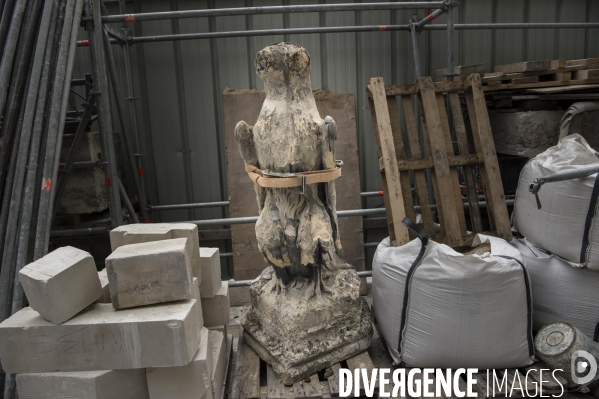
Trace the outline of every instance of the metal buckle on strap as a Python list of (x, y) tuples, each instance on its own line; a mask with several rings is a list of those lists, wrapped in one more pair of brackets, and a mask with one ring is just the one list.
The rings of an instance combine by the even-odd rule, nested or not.
[(283, 178), (296, 177), (301, 177), (302, 179), (301, 192), (299, 192), (303, 195), (304, 195), (306, 190), (306, 175), (302, 173), (289, 173), (272, 171), (268, 169), (262, 170), (262, 172), (264, 176)]

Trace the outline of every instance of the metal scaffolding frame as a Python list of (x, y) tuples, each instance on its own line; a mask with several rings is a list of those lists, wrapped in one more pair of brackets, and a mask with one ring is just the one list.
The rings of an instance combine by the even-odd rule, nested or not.
[[(104, 10), (101, 17), (87, 16), (82, 21), (99, 23), (110, 37), (106, 42), (122, 45), (123, 49), (127, 86), (127, 100), (130, 100), (131, 136), (135, 143), (135, 163), (142, 176), (143, 172), (139, 143), (139, 135), (135, 113), (132, 71), (129, 49), (133, 44), (150, 43), (162, 41), (197, 40), (206, 39), (276, 35), (352, 32), (384, 32), (403, 31), (410, 32), (415, 70), (415, 78), (420, 76), (420, 57), (418, 53), (418, 34), (425, 30), (447, 30), (447, 80), (453, 80), (453, 31), (458, 30), (487, 29), (526, 29), (599, 28), (599, 23), (498, 23), (454, 24), (453, 9), (459, 5), (455, 0), (385, 3), (362, 3), (295, 5), (260, 7), (224, 8), (127, 14), (125, 10), (125, 0), (119, 0), (119, 15), (110, 15)], [(249, 30), (222, 32), (207, 32), (184, 34), (133, 36), (127, 28), (127, 23), (171, 19), (270, 14), (281, 14), (315, 12), (386, 10), (414, 9), (414, 15), (407, 25), (377, 25)], [(140, 199), (140, 207), (143, 211), (152, 212), (229, 206), (229, 201), (164, 205), (144, 204)], [(227, 225), (254, 222), (253, 218), (224, 218), (218, 219), (192, 221), (199, 226)], [(352, 214), (364, 216), (384, 213), (384, 208), (344, 211)], [(438, 8), (422, 19), (417, 18), (417, 10)], [(447, 13), (447, 22), (443, 24), (430, 24), (435, 18)], [(75, 229), (92, 234), (101, 233), (103, 228)], [(362, 197), (382, 196), (382, 191), (361, 193)], [(136, 191), (146, 198), (141, 177)], [(110, 46), (97, 46), (92, 51), (110, 52)], [(121, 34), (107, 25), (121, 22)], [(56, 230), (51, 235), (64, 237), (68, 231)], [(89, 46), (89, 40), (79, 40), (78, 46)], [(124, 112), (121, 105), (117, 104), (119, 117), (122, 118)], [(73, 167), (95, 166), (91, 163), (82, 163)], [(109, 68), (108, 75), (116, 75), (116, 69)], [(115, 76), (109, 76), (112, 83), (116, 82)], [(148, 217), (142, 215), (146, 222)]]

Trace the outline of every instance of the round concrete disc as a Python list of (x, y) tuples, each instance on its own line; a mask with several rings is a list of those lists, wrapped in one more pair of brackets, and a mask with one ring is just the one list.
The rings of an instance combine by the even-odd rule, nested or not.
[(576, 332), (573, 326), (564, 322), (556, 322), (545, 326), (538, 332), (535, 338), (535, 348), (539, 355), (552, 356), (560, 355), (569, 349), (576, 339)]

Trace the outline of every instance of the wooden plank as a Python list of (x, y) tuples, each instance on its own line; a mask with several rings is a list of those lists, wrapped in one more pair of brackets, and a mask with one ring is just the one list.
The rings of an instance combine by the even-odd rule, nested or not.
[(340, 363), (335, 363), (330, 369), (332, 373), (331, 375), (327, 377), (328, 384), (331, 397), (339, 397), (339, 371), (341, 367)]
[[(463, 170), (467, 194), (469, 208), (469, 212), (472, 228), (475, 233), (481, 233), (483, 229), (475, 183), (471, 166), (464, 166)], [(470, 150), (462, 112), (462, 108), (460, 102), (458, 93), (453, 92), (448, 94), (450, 106), (452, 112), (455, 131), (461, 156), (470, 154)]]
[[(525, 370), (529, 376), (533, 378), (538, 384), (543, 386), (543, 391), (549, 393), (556, 393), (561, 392), (562, 386), (565, 387), (567, 386), (567, 381), (563, 377), (556, 373), (557, 381), (553, 376), (552, 369), (543, 362), (539, 361), (532, 365), (525, 368)], [(541, 377), (541, 370), (543, 370), (543, 373)]]
[(494, 69), (495, 72), (499, 72), (512, 73), (517, 72), (536, 71), (550, 69), (551, 67), (551, 60), (541, 60), (539, 61), (531, 61), (516, 63), (495, 66)]
[(574, 80), (559, 82), (543, 82), (520, 84), (503, 84), (496, 86), (484, 86), (483, 89), (486, 92), (490, 91), (507, 90), (523, 89), (540, 88), (546, 88), (550, 87), (553, 88), (559, 86), (567, 86), (566, 90), (571, 90), (575, 89), (569, 86), (578, 85), (590, 85), (587, 87), (581, 87), (578, 89), (595, 88), (590, 86), (599, 83), (599, 79), (588, 79), (584, 80)]
[(511, 84), (515, 84), (513, 85), (519, 84), (534, 83), (539, 81), (539, 77), (537, 76), (532, 76), (530, 77), (524, 77), (511, 80)]
[[(368, 97), (370, 113), (371, 113), (371, 120), (373, 124), (373, 129), (379, 164), (379, 171), (381, 175), (381, 182), (383, 190), (383, 193), (387, 192), (388, 186), (385, 169), (381, 155), (382, 153), (380, 137), (378, 131), (377, 116), (375, 111), (374, 102), (371, 97), (372, 95), (369, 91), (369, 97)], [(386, 219), (389, 236), (392, 244), (396, 242), (396, 238), (394, 224), (394, 219), (390, 217), (392, 210), (390, 197), (384, 194), (383, 195), (384, 204), (387, 211), (387, 215)]]
[[(227, 158), (228, 189), (230, 200), (229, 212), (231, 217), (239, 217), (258, 216), (259, 212), (253, 185), (246, 173), (234, 136), (234, 127), (242, 119), (251, 125), (255, 124), (265, 97), (264, 91), (226, 89), (222, 94), (225, 142)], [(343, 177), (336, 182), (337, 197), (337, 210), (359, 209), (361, 205), (357, 135), (355, 112), (355, 97), (350, 94), (334, 94), (329, 91), (313, 90), (317, 108), (322, 118), (329, 114), (337, 124), (338, 138), (335, 144), (336, 158), (344, 161)], [(238, 280), (254, 279), (267, 266), (258, 248), (253, 224), (231, 226), (231, 235), (233, 250), (234, 278)], [(341, 242), (345, 252), (344, 259), (359, 271), (365, 268), (364, 240), (361, 216), (345, 218), (339, 218), (338, 222), (341, 233)]]
[(403, 226), (402, 221), (405, 216), (405, 209), (404, 202), (397, 163), (397, 158), (394, 146), (393, 137), (385, 93), (385, 86), (382, 78), (372, 78), (370, 86), (376, 118), (373, 122), (375, 133), (379, 138), (380, 152), (379, 157), (381, 158), (385, 168), (384, 178), (387, 182), (387, 186), (384, 190), (384, 196), (389, 198), (389, 207), (386, 212), (394, 224), (390, 228), (390, 234), (393, 230), (395, 240), (391, 241), (393, 246), (398, 246), (409, 242), (409, 237), (407, 228)]
[(387, 102), (388, 106), (393, 138), (397, 157), (398, 167), (400, 171), (400, 182), (404, 200), (405, 215), (412, 220), (416, 220), (416, 216), (414, 208), (414, 202), (411, 187), (410, 175), (405, 168), (403, 172), (399, 165), (401, 161), (406, 159), (406, 153), (402, 135), (396, 97), (387, 97)]
[(564, 74), (570, 72), (586, 69), (599, 68), (599, 63), (594, 63), (596, 64), (567, 66), (556, 68), (552, 68), (545, 70), (514, 73), (497, 72), (481, 75), (481, 81), (484, 83), (495, 81), (506, 81), (519, 78), (530, 77), (536, 76), (541, 77), (548, 75)]
[(228, 398), (236, 398), (240, 397), (240, 378), (243, 371), (242, 367), (243, 359), (242, 353), (244, 345), (242, 335), (242, 331), (239, 332), (241, 333), (233, 335), (232, 348), (231, 370), (229, 378), (229, 383), (226, 385), (229, 387), (228, 394), (229, 392)]
[(320, 382), (317, 374), (314, 374), (309, 377), (303, 380), (293, 384), (294, 394), (294, 398), (313, 399), (322, 399), (323, 397)]
[[(439, 221), (443, 221), (444, 205), (441, 201), (437, 200), (439, 191), (437, 184), (437, 178), (435, 173), (431, 170), (431, 173), (427, 176), (430, 180), (431, 184), (433, 188), (434, 198), (436, 208), (437, 218)], [(430, 237), (433, 238), (439, 242), (448, 243), (445, 230), (445, 223), (442, 222), (438, 225), (434, 224), (434, 230)], [(423, 135), (426, 148), (426, 152), (432, 159), (432, 152), (427, 126), (427, 122), (423, 114), (422, 119), (422, 135)], [(420, 110), (424, 109), (421, 96), (416, 96)]]
[[(369, 377), (369, 380), (372, 375), (372, 371), (375, 367), (367, 351), (366, 351), (348, 359), (347, 361), (348, 368), (353, 375), (354, 370), (360, 370), (364, 369)], [(378, 392), (378, 378), (377, 378), (374, 385), (374, 393)], [(365, 395), (364, 385), (361, 383), (360, 388), (361, 395)], [(360, 371), (360, 375), (364, 372)]]
[[(475, 74), (470, 76), (470, 87), (466, 92), (466, 97), (471, 99), (470, 103), (473, 109), (469, 108), (469, 112), (473, 126), (473, 135), (479, 157), (484, 160), (484, 165), (481, 169), (487, 202), (493, 214), (493, 218), (498, 236), (508, 241), (512, 240), (511, 226), (504, 195), (498, 163), (485, 100), (479, 76)], [(474, 114), (475, 118), (471, 118)]]
[(589, 59), (570, 60), (566, 62), (567, 67), (568, 66), (581, 66), (579, 65), (585, 66), (591, 64), (599, 63), (599, 58), (587, 58)]
[[(385, 87), (385, 91), (387, 96), (395, 96), (414, 95), (418, 93), (418, 88), (416, 84), (409, 84), (405, 85), (390, 85)], [(434, 88), (435, 92), (462, 91), (464, 90), (464, 86), (463, 81), (459, 81), (445, 82), (434, 82)]]
[(443, 94), (438, 93), (436, 96), (440, 119), (445, 139), (445, 145), (448, 161), (450, 168), (451, 183), (453, 188), (456, 208), (455, 209), (458, 218), (461, 234), (462, 235), (467, 235), (467, 229), (463, 205), (462, 204), (462, 197), (460, 188), (458, 172), (457, 169), (449, 164), (450, 159), (455, 158), (453, 144), (448, 120), (446, 112), (446, 105)]
[(244, 399), (259, 399), (260, 395), (260, 358), (247, 344), (243, 348), (243, 353), (242, 357), (243, 361), (242, 372), (239, 378), (239, 385), (240, 387), (239, 398)]
[(550, 69), (552, 69), (563, 68), (567, 66), (567, 62), (566, 59), (559, 59), (557, 60), (551, 60), (551, 64)]
[(270, 365), (267, 365), (267, 399), (287, 399), (286, 391), (286, 387), (279, 381)]
[(418, 78), (418, 81), (423, 107), (422, 111), (426, 121), (429, 142), (432, 150), (431, 154), (435, 163), (434, 172), (438, 189), (436, 198), (437, 204), (441, 203), (443, 208), (443, 214), (442, 225), (444, 222), (445, 234), (451, 246), (459, 246), (463, 245), (460, 230), (460, 223), (457, 214), (453, 210), (457, 209), (453, 188), (451, 182), (451, 173), (447, 158), (447, 153), (440, 116), (440, 111), (438, 108), (432, 81), (429, 77)]
[[(424, 228), (428, 235), (432, 236), (435, 230), (432, 217), (431, 204), (428, 192), (425, 171), (415, 171), (414, 176), (416, 184), (416, 188), (422, 215)], [(421, 149), (413, 106), (412, 100), (410, 96), (402, 96), (402, 101), (410, 152), (412, 160), (421, 159)]]
[(598, 79), (599, 77), (599, 69), (591, 69), (587, 70), (581, 70), (573, 72), (573, 76), (571, 77), (575, 80), (588, 79)]
[[(454, 74), (459, 75), (469, 75), (473, 73), (484, 73), (486, 69), (486, 64), (474, 64), (470, 65), (454, 66)], [(438, 82), (442, 81), (443, 82), (447, 81), (447, 68), (443, 68), (435, 71), (435, 81)]]
[[(426, 159), (398, 159), (398, 168), (401, 173), (401, 171), (416, 170), (429, 169), (434, 167), (434, 163), (433, 159), (430, 158)], [(476, 154), (456, 155), (448, 155), (448, 164), (450, 167), (454, 167), (466, 165), (475, 165), (483, 162), (480, 160)]]

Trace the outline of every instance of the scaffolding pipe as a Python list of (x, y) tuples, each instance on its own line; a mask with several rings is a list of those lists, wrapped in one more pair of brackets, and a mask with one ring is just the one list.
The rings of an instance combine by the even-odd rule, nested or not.
[(42, 188), (39, 201), (38, 216), (35, 237), (34, 260), (43, 257), (47, 252), (53, 212), (54, 198), (56, 187), (55, 183), (58, 168), (59, 156), (63, 133), (64, 119), (70, 86), (70, 82), (74, 59), (76, 36), (80, 18), (76, 14), (77, 9), (81, 10), (79, 4), (83, 0), (68, 0), (67, 2), (58, 55), (56, 73), (53, 84), (50, 112), (47, 117), (48, 133), (45, 156), (43, 165)]
[(106, 16), (102, 17), (102, 23), (125, 22), (134, 22), (154, 20), (188, 18), (251, 15), (286, 13), (317, 12), (387, 10), (394, 10), (420, 8), (422, 9), (426, 8), (443, 7), (444, 1), (423, 2), (376, 3), (348, 4), (326, 4), (298, 5), (255, 7), (211, 9), (159, 12), (132, 14), (125, 14)]
[[(75, 228), (71, 229), (67, 228), (56, 229), (52, 231), (51, 237), (66, 237), (92, 235), (106, 234), (110, 231), (110, 227), (94, 227), (90, 228)], [(259, 217), (244, 217), (242, 218), (214, 219), (198, 221), (193, 221), (173, 222), (176, 223), (194, 223), (200, 226), (222, 225), (243, 224), (248, 224), (255, 223)], [(375, 208), (373, 209), (367, 209), (340, 211), (336, 212), (338, 217), (365, 216), (377, 216), (386, 214), (386, 208)], [(511, 207), (514, 203), (514, 198), (506, 199), (506, 206)], [(486, 206), (486, 201), (478, 201), (479, 207), (485, 210)], [(465, 209), (468, 209), (469, 203), (464, 201), (463, 205)], [(431, 210), (436, 210), (436, 205), (430, 205)], [(420, 212), (420, 206), (415, 206), (415, 211)]]
[[(141, 205), (146, 203), (145, 197), (141, 187), (140, 176), (130, 141), (131, 133), (127, 125), (125, 117), (125, 107), (122, 94), (118, 80), (116, 67), (111, 47), (110, 47), (108, 34), (102, 29), (106, 59), (108, 67), (108, 75), (110, 79), (118, 116), (121, 128), (119, 133), (123, 147), (131, 172), (134, 182), (134, 186), (138, 201)], [(142, 205), (139, 207), (142, 220), (148, 222), (148, 215), (146, 207)], [(132, 217), (138, 219), (134, 212)], [(125, 199), (128, 203), (129, 198)], [(121, 189), (121, 196), (123, 195)]]
[(108, 192), (109, 206), (112, 227), (115, 228), (122, 224), (122, 216), (120, 194), (117, 183), (118, 177), (114, 148), (108, 79), (106, 68), (106, 59), (103, 41), (103, 31), (100, 19), (100, 1), (86, 0), (86, 14), (89, 42), (91, 49), (92, 68), (94, 85), (94, 91), (97, 96), (96, 103), (99, 130), (102, 146), (102, 157), (107, 164), (105, 170), (106, 187)]
[[(34, 224), (34, 199), (37, 189), (37, 177), (42, 137), (43, 123), (50, 83), (50, 77), (55, 56), (54, 46), (61, 5), (56, 4), (52, 11), (51, 18), (44, 43), (42, 68), (38, 86), (34, 112), (26, 111), (25, 118), (32, 118), (31, 133), (31, 139), (28, 162), (19, 222), (21, 226), (19, 233), (17, 256), (17, 271), (20, 265), (25, 265), (30, 257), (30, 242), (31, 228)], [(24, 298), (18, 277), (15, 281), (13, 293), (12, 314), (22, 308)], [(44, 32), (45, 20), (45, 10), (39, 32)], [(36, 61), (34, 61), (34, 68), (37, 61), (37, 49), (36, 51)], [(38, 47), (41, 40), (38, 36)]]
[(12, 16), (8, 15), (3, 15), (2, 22), (4, 21), (6, 16), (8, 18), (7, 23), (10, 23), (10, 25), (5, 42), (0, 65), (0, 114), (3, 113), (6, 104), (10, 79), (12, 74), (13, 64), (14, 59), (17, 52), (17, 46), (21, 30), (21, 26), (25, 12), (27, 3), (27, 0), (17, 0)]
[[(378, 25), (356, 26), (326, 27), (280, 29), (251, 30), (237, 31), (209, 32), (182, 34), (160, 35), (132, 37), (127, 38), (130, 44), (182, 40), (191, 40), (220, 38), (243, 37), (277, 35), (302, 34), (327, 33), (362, 32), (411, 31), (410, 24), (406, 25)], [(498, 23), (476, 24), (453, 24), (454, 30), (502, 29), (568, 29), (577, 28), (582, 29), (599, 28), (599, 23)], [(447, 24), (431, 24), (423, 26), (421, 30), (447, 30)], [(88, 46), (88, 42), (84, 40), (78, 42), (78, 46), (84, 47)], [(110, 39), (110, 44), (118, 44), (117, 39)]]
[(220, 207), (224, 207), (229, 206), (229, 201), (215, 201), (217, 202), (195, 203), (182, 204), (166, 205), (148, 205), (147, 208), (150, 211), (180, 210), (193, 209), (197, 208)]
[[(221, 207), (225, 207), (230, 205), (230, 201), (214, 201), (216, 202), (194, 203), (181, 204), (163, 205), (148, 205), (147, 208), (150, 212), (156, 211), (179, 210), (193, 209), (198, 208)], [(371, 192), (362, 192), (361, 195), (363, 197), (378, 197), (383, 196), (383, 191), (373, 191)], [(83, 168), (87, 167), (98, 166), (95, 162), (80, 162), (74, 164), (75, 167), (79, 167)]]
[[(242, 287), (250, 286), (251, 284), (254, 280), (228, 280), (228, 284), (229, 288)], [(372, 277), (372, 271), (357, 271), (357, 275), (360, 277)]]
[[(441, 15), (445, 12), (443, 9), (438, 9), (431, 13), (426, 17), (419, 21), (416, 25), (416, 26), (419, 32), (423, 27), (431, 22)], [(448, 19), (448, 23), (449, 25), (449, 21)]]

